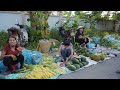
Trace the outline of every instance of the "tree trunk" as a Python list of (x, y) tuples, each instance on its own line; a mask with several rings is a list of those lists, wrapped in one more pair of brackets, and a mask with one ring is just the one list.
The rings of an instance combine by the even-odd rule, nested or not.
[(31, 26), (33, 30), (36, 30), (36, 25), (34, 21), (34, 11), (29, 11), (30, 18), (31, 20), (30, 19), (31, 23)]

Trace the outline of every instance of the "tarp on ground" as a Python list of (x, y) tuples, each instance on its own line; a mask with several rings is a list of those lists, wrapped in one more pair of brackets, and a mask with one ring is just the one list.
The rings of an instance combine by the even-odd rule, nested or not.
[[(75, 70), (77, 71), (81, 69), (85, 69), (83, 68), (88, 67), (90, 66), (98, 63), (98, 62), (92, 60), (88, 57), (86, 57), (86, 60), (90, 63), (88, 65), (84, 66), (81, 68), (77, 70)], [(60, 68), (65, 70), (67, 72), (64, 74), (68, 74), (74, 72), (76, 71), (74, 71), (70, 71), (69, 69), (64, 66), (60, 67)], [(56, 63), (59, 65), (60, 65), (60, 62)]]
[[(25, 73), (17, 73), (15, 74), (4, 75), (0, 75), (0, 78), (3, 79), (18, 79), (18, 77), (24, 77)], [(57, 79), (60, 75), (61, 74), (57, 74), (52, 77), (47, 79)]]
[[(77, 70), (73, 71), (69, 70), (68, 68), (64, 66), (60, 67), (61, 68), (65, 70), (67, 72), (64, 74), (69, 74), (80, 70), (91, 66), (99, 63), (100, 62), (104, 61), (102, 60), (99, 61), (99, 62), (92, 60), (88, 57), (86, 57), (86, 61), (90, 62), (87, 64), (89, 65), (84, 66), (81, 68)], [(103, 60), (106, 60), (112, 58), (108, 56), (109, 57), (107, 57)], [(60, 62), (56, 63), (59, 65), (60, 65)], [(82, 56), (81, 54), (80, 57)], [(83, 57), (84, 57), (84, 56), (83, 55)]]

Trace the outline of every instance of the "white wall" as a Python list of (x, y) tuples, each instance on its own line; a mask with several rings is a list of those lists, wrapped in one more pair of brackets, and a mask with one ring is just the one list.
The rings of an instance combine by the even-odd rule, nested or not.
[[(22, 24), (23, 21), (23, 14), (22, 13), (4, 13), (4, 12), (0, 12), (0, 32), (1, 30), (7, 31), (8, 28), (10, 28), (10, 27), (16, 27), (19, 28), (18, 26), (14, 25), (15, 24), (17, 23), (17, 21), (21, 24)], [(29, 18), (29, 15), (25, 15), (25, 23), (26, 25), (30, 25), (30, 22), (27, 22), (27, 18)], [(17, 21), (16, 20), (17, 20)]]
[[(54, 28), (58, 26), (56, 26), (55, 25), (61, 18), (58, 16), (51, 16), (48, 18), (48, 22), (49, 28)], [(66, 20), (65, 16), (62, 21), (64, 22)], [(59, 22), (58, 27), (60, 25), (60, 24)]]
[[(5, 12), (0, 11), (0, 32), (2, 30), (7, 31), (7, 29), (11, 27), (15, 27), (19, 28), (19, 27), (15, 25), (13, 25), (17, 23), (17, 20), (21, 25), (24, 21), (25, 23), (25, 24), (29, 26), (30, 24), (31, 23), (26, 20), (30, 17), (29, 16), (28, 14), (24, 15), (26, 16), (24, 17), (23, 13), (17, 13), (13, 12), (15, 13), (8, 11), (10, 12), (7, 12), (3, 11)], [(55, 28), (56, 26), (55, 27), (56, 22), (57, 22), (62, 18), (58, 16), (50, 16), (48, 19), (48, 23), (50, 27), (51, 28)], [(63, 17), (61, 22), (64, 22), (66, 19), (67, 18)], [(89, 27), (89, 23), (86, 23), (86, 27)], [(58, 27), (60, 24), (59, 22)], [(71, 22), (72, 24), (72, 21)]]

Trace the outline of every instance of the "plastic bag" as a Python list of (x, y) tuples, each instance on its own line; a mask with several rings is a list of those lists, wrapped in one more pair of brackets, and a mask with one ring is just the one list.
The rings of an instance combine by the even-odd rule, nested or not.
[(101, 39), (100, 37), (96, 36), (94, 37), (92, 37), (93, 42), (92, 40), (92, 42), (97, 44), (100, 43)]
[(27, 64), (32, 64), (32, 52), (30, 50), (24, 49), (23, 48), (22, 54), (24, 57), (24, 62)]
[(96, 44), (92, 43), (87, 43), (86, 47), (89, 49), (95, 48)]
[(41, 53), (37, 51), (32, 51), (25, 49), (23, 49), (22, 55), (23, 53), (25, 63), (28, 64), (38, 64), (42, 58), (42, 53)]
[(0, 73), (3, 72), (5, 72), (6, 71), (6, 67), (3, 63), (3, 61), (0, 61)]
[(32, 51), (32, 64), (38, 64), (42, 59), (42, 53), (41, 53), (37, 51)]

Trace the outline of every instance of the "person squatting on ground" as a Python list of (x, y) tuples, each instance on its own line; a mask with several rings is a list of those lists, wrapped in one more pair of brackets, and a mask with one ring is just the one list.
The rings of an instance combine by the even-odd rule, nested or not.
[(84, 27), (83, 26), (79, 26), (77, 30), (77, 32), (75, 36), (75, 42), (79, 43), (81, 46), (85, 46), (89, 41), (89, 38), (84, 36)]
[(62, 65), (63, 65), (69, 60), (73, 57), (73, 47), (72, 42), (71, 44), (69, 40), (66, 40), (60, 45), (59, 52), (62, 59), (62, 63), (63, 61)]
[(1, 59), (3, 59), (3, 64), (8, 67), (8, 71), (13, 72), (14, 72), (13, 67), (12, 69), (12, 65), (17, 64), (19, 61), (20, 63), (20, 70), (23, 66), (24, 62), (24, 56), (22, 54), (22, 47), (21, 49), (20, 45), (17, 44), (17, 41), (15, 37), (14, 36), (10, 36), (9, 39), (8, 44), (4, 47), (1, 55)]

